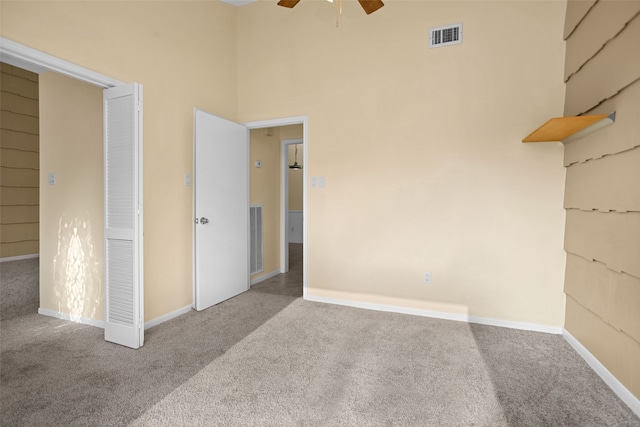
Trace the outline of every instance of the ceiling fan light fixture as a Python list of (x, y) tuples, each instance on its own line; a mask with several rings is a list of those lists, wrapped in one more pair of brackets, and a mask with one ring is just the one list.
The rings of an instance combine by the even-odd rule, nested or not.
[[(383, 0), (358, 0), (358, 1), (364, 10), (367, 15), (371, 14), (384, 6)], [(280, 0), (277, 4), (284, 7), (292, 8), (298, 4), (300, 0)], [(333, 4), (333, 0), (326, 0)], [(341, 10), (341, 1), (339, 2)]]

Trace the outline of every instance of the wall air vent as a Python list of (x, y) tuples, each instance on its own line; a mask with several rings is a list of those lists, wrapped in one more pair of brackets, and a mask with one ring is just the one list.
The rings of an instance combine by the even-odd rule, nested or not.
[(263, 230), (262, 205), (250, 205), (250, 274), (255, 274), (263, 271)]
[(431, 48), (463, 43), (462, 42), (462, 23), (458, 24), (441, 27), (433, 28), (430, 29), (430, 46)]

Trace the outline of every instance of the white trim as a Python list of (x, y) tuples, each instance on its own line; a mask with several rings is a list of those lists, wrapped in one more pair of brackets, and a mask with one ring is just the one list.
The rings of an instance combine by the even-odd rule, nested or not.
[(38, 308), (38, 314), (73, 322), (87, 325), (97, 327), (104, 329), (105, 324), (104, 321), (86, 318), (85, 317), (73, 316), (67, 313), (62, 313), (47, 309), (42, 308)]
[(562, 328), (544, 325), (502, 320), (498, 319), (473, 316), (462, 314), (450, 313), (428, 310), (378, 304), (314, 296), (306, 295), (304, 299), (310, 301), (332, 304), (364, 309), (404, 314), (470, 323), (501, 327), (513, 329), (523, 330), (555, 334), (562, 334)]
[(22, 260), (37, 258), (39, 258), (39, 253), (35, 254), (33, 254), (17, 256), (0, 258), (0, 263), (5, 262), (17, 261)]
[(189, 312), (193, 309), (193, 305), (189, 305), (174, 311), (158, 317), (149, 321), (144, 324), (144, 329), (146, 330), (165, 322), (173, 319)]
[(52, 71), (104, 88), (108, 88), (122, 85), (125, 83), (72, 63), (5, 38), (0, 36), (0, 59), (3, 62), (32, 70), (35, 72)]
[(252, 280), (251, 279), (250, 285), (252, 286), (256, 284), (281, 274), (281, 270), (275, 270), (271, 272), (259, 277)]
[(301, 124), (306, 125), (307, 121), (307, 116), (295, 116), (291, 117), (276, 119), (271, 119), (258, 121), (246, 122), (241, 123), (249, 129), (258, 129), (272, 127), (279, 127), (291, 125)]
[[(303, 211), (308, 213), (308, 193), (307, 189), (309, 160), (308, 139), (308, 116), (295, 116), (286, 118), (247, 122), (242, 123), (249, 129), (256, 129), (268, 127), (276, 127), (299, 124), (303, 124), (303, 143), (305, 148), (303, 155), (303, 180), (304, 184), (303, 191)], [(308, 291), (308, 247), (307, 243), (308, 233), (308, 222), (305, 217), (303, 225), (303, 298), (306, 298)]]
[[(97, 327), (104, 329), (105, 325), (105, 321), (96, 320), (83, 317), (72, 316), (72, 315), (47, 309), (39, 308), (38, 311), (39, 314), (64, 320)], [(149, 321), (144, 324), (144, 329), (146, 330), (184, 314), (190, 312), (193, 308), (192, 304), (156, 318)]]
[(636, 415), (640, 417), (640, 400), (637, 398), (600, 362), (567, 330), (563, 329), (562, 334), (565, 339), (573, 348), (611, 389)]

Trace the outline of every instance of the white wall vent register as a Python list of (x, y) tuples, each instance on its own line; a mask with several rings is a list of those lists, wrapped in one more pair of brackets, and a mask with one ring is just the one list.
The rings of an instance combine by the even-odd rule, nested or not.
[(458, 44), (462, 43), (462, 23), (458, 24), (441, 27), (433, 28), (430, 29), (430, 47), (440, 47), (449, 45)]
[(263, 238), (262, 215), (262, 205), (251, 205), (250, 208), (250, 274), (255, 274), (263, 271)]

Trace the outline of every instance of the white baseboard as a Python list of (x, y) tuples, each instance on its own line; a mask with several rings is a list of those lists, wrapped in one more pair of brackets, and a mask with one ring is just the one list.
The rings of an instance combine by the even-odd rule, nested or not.
[(574, 349), (614, 392), (634, 413), (640, 417), (640, 400), (633, 395), (618, 379), (609, 372), (607, 368), (592, 355), (582, 344), (565, 329), (564, 328), (562, 334), (565, 339)]
[(20, 256), (8, 257), (0, 258), (0, 263), (5, 262), (15, 261), (28, 259), (39, 258), (39, 252), (35, 254), (22, 255)]
[(92, 326), (97, 327), (104, 329), (104, 321), (101, 321), (72, 315), (65, 313), (58, 312), (48, 309), (38, 308), (38, 312), (39, 314), (64, 320), (70, 321), (78, 323)]
[(144, 328), (146, 330), (153, 327), (186, 313), (192, 310), (193, 306), (189, 305), (184, 307), (167, 314), (160, 316), (145, 323)]
[(308, 295), (303, 298), (310, 301), (333, 304), (372, 310), (405, 314), (456, 321), (502, 327), (513, 329), (533, 331), (561, 335), (564, 330), (560, 327), (511, 321), (458, 314), (395, 306), (338, 299), (324, 297), (310, 296)]
[(271, 272), (252, 280), (251, 279), (250, 285), (252, 286), (256, 284), (261, 282), (278, 275), (281, 274), (281, 270), (275, 270)]
[[(38, 311), (39, 314), (60, 319), (97, 327), (104, 329), (105, 325), (105, 321), (96, 320), (83, 317), (73, 316), (69, 314), (54, 311), (47, 309), (39, 308)], [(158, 325), (179, 316), (188, 312), (193, 308), (190, 305), (156, 318), (150, 321), (145, 323), (145, 330)]]

